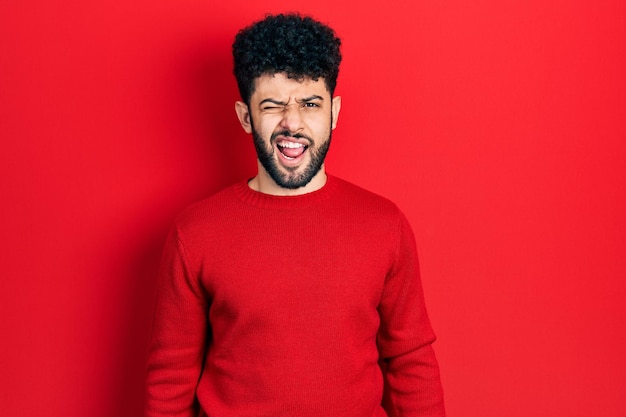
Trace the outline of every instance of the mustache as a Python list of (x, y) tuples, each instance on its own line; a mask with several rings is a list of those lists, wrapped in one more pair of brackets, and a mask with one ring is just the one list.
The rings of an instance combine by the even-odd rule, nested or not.
[(300, 139), (304, 139), (308, 140), (311, 144), (313, 144), (313, 140), (308, 136), (303, 134), (295, 133), (295, 134), (287, 130), (284, 130), (273, 133), (271, 136), (271, 142), (274, 142), (278, 136), (282, 136), (288, 138)]

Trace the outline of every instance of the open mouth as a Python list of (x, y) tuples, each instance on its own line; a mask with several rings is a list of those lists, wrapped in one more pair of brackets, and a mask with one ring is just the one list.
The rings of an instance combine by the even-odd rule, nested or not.
[(308, 145), (302, 143), (284, 140), (283, 140), (276, 143), (277, 148), (284, 158), (288, 160), (295, 160), (302, 156), (306, 151), (308, 149)]

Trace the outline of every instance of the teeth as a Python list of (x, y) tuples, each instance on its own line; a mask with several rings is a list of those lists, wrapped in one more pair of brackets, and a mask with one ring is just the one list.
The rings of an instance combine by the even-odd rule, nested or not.
[(300, 143), (285, 141), (283, 141), (281, 142), (276, 145), (285, 148), (292, 148), (292, 149), (305, 147), (305, 145)]

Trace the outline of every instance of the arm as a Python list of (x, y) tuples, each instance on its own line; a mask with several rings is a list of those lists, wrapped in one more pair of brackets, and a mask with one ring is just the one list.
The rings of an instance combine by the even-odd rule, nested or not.
[(395, 262), (387, 277), (379, 308), (381, 323), (378, 338), (382, 369), (385, 380), (385, 389), (383, 406), (390, 417), (445, 417), (443, 396), (437, 361), (432, 346), (435, 336), (430, 324), (425, 306), (414, 237), (406, 218), (402, 216), (400, 221)]
[(165, 245), (159, 277), (157, 297), (149, 349), (145, 413), (145, 417), (189, 417), (197, 415), (197, 406), (195, 398), (195, 389), (200, 376), (207, 336), (207, 302), (197, 277), (191, 269), (177, 231), (172, 230)]

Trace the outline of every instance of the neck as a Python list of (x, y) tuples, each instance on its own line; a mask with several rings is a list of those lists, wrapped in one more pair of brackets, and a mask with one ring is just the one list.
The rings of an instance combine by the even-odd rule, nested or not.
[(293, 196), (307, 194), (319, 190), (326, 184), (327, 178), (323, 164), (319, 171), (306, 186), (295, 189), (290, 189), (282, 187), (276, 183), (260, 164), (259, 165), (258, 174), (249, 181), (248, 185), (252, 190), (266, 194), (280, 196)]

